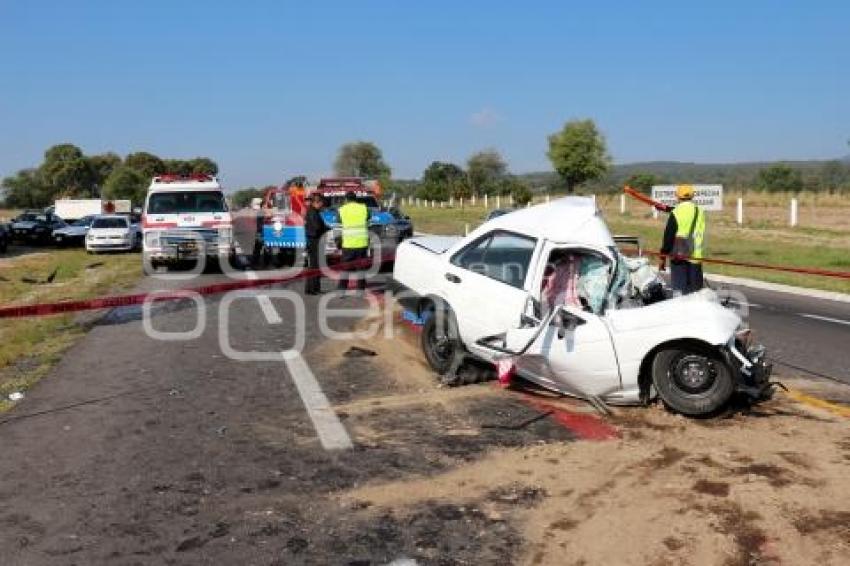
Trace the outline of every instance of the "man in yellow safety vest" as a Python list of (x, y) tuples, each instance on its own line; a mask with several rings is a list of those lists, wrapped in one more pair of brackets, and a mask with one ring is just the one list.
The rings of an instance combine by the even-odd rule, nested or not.
[(672, 210), (666, 225), (661, 251), (659, 270), (665, 271), (667, 257), (671, 258), (671, 286), (683, 294), (688, 294), (702, 289), (704, 283), (702, 267), (703, 249), (706, 227), (705, 212), (693, 202), (694, 190), (693, 185), (678, 185), (676, 193), (679, 204)]
[[(359, 261), (367, 259), (369, 243), (368, 222), (369, 212), (367, 206), (357, 201), (355, 193), (350, 191), (345, 196), (346, 203), (339, 208), (339, 214), (342, 227), (342, 262), (346, 263)], [(339, 290), (344, 290), (348, 288), (350, 276), (346, 271), (358, 271), (359, 267), (348, 267), (341, 273), (339, 281)], [(365, 290), (365, 279), (361, 273), (354, 274), (358, 291)]]

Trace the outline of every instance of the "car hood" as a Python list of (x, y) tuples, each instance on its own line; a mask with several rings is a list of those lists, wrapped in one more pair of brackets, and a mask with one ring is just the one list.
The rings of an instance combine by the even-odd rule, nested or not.
[(98, 237), (123, 237), (128, 235), (131, 229), (127, 228), (123, 228), (109, 229), (103, 228), (101, 229), (90, 229), (88, 233), (90, 235)]
[(463, 238), (459, 236), (420, 236), (409, 240), (410, 244), (419, 246), (435, 253), (439, 254), (443, 253)]
[(88, 232), (89, 228), (88, 226), (68, 226), (54, 230), (53, 234), (57, 234), (69, 236), (75, 236), (84, 235)]

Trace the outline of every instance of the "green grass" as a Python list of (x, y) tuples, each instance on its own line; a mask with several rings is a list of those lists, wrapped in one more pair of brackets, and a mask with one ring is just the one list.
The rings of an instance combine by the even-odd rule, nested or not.
[[(11, 248), (9, 255), (0, 256), (0, 306), (18, 305), (92, 298), (129, 288), (141, 275), (141, 261), (138, 254), (123, 254), (90, 256), (80, 249), (57, 250), (48, 248), (40, 249), (14, 256), (18, 248)], [(61, 357), (62, 353), (85, 333), (85, 328), (75, 323), (76, 315), (53, 316), (7, 319), (0, 321), (0, 413), (9, 407), (8, 394), (17, 391), (25, 391), (46, 374)], [(52, 283), (27, 283), (23, 278), (44, 282), (55, 269), (56, 275)]]
[[(712, 226), (710, 217), (707, 240), (707, 256), (727, 260), (782, 266), (817, 268), (836, 271), (847, 271), (850, 266), (850, 249), (847, 245), (847, 233), (818, 230), (776, 229), (766, 230), (721, 226)], [(482, 208), (448, 209), (407, 207), (404, 211), (411, 216), (417, 231), (429, 233), (463, 235), (467, 226), (471, 230), (480, 224), (487, 212)], [(784, 273), (760, 269), (706, 264), (707, 272), (811, 288), (850, 293), (850, 280), (811, 275)], [(664, 214), (657, 220), (641, 216), (621, 215), (609, 212), (605, 216), (613, 234), (638, 235), (645, 249), (657, 250), (660, 246), (664, 225)]]

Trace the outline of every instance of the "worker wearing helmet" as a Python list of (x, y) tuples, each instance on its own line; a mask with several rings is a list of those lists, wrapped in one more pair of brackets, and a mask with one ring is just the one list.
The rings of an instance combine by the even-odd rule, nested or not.
[(705, 220), (705, 212), (693, 202), (694, 190), (693, 185), (678, 185), (676, 191), (678, 203), (669, 216), (665, 230), (661, 251), (659, 270), (664, 271), (669, 256), (671, 267), (671, 287), (684, 295), (700, 290), (703, 286), (702, 258), (706, 225)]
[[(348, 263), (361, 261), (367, 259), (369, 242), (368, 223), (369, 212), (367, 206), (358, 201), (354, 192), (350, 191), (345, 194), (346, 203), (339, 208), (339, 215), (342, 228), (342, 263)], [(349, 283), (349, 276), (344, 272), (340, 275), (339, 284), (339, 290), (347, 290)], [(355, 277), (358, 290), (365, 290), (365, 280), (359, 272)], [(358, 271), (358, 266), (349, 266), (345, 271)]]

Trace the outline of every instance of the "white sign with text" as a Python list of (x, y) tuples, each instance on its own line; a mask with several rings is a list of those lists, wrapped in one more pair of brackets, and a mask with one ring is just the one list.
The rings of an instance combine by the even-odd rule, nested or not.
[[(707, 211), (722, 211), (723, 205), (723, 185), (692, 185), (695, 192), (693, 202)], [(676, 195), (677, 185), (657, 185), (652, 187), (652, 198), (657, 201), (670, 206), (675, 206), (678, 202)]]

